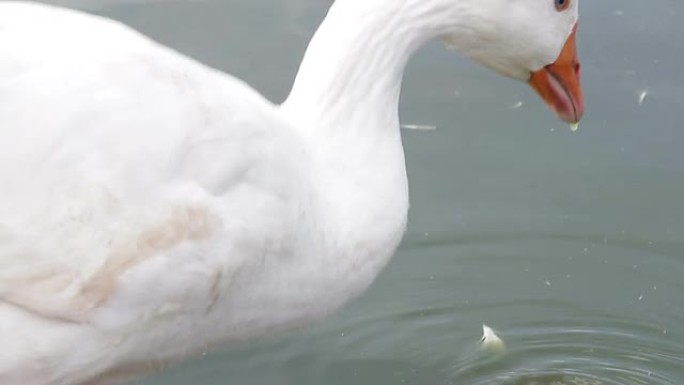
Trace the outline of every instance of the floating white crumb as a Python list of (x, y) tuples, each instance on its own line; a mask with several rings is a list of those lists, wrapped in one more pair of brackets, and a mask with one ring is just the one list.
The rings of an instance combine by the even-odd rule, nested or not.
[(524, 104), (524, 102), (523, 101), (519, 101), (517, 102), (510, 107), (512, 109), (517, 109), (521, 108)]
[(642, 105), (645, 99), (648, 95), (649, 91), (646, 89), (645, 89), (641, 91), (639, 95), (638, 102), (639, 105)]
[(502, 339), (497, 336), (493, 329), (488, 326), (484, 324), (482, 325), (483, 331), (483, 335), (481, 339), (481, 343), (483, 348), (497, 353), (503, 353), (505, 347)]
[(572, 132), (576, 132), (579, 128), (579, 123), (570, 123), (570, 128)]
[(409, 124), (400, 126), (404, 129), (412, 130), (425, 131), (432, 131), (437, 129), (437, 127), (433, 125), (426, 125), (412, 124)]

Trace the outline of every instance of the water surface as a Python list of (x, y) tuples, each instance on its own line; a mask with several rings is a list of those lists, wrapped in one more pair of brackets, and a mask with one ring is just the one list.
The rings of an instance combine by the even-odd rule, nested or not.
[[(335, 317), (313, 329), (202, 358), (141, 381), (138, 385), (303, 384), (596, 385), (684, 385), (684, 162), (682, 116), (684, 109), (684, 22), (684, 3), (679, 0), (584, 0), (579, 38), (588, 113), (579, 133), (573, 133), (554, 118), (524, 85), (502, 78), (448, 52), (436, 43), (427, 47), (410, 63), (404, 87), (401, 111), (402, 123), (435, 125), (437, 130), (404, 132), (412, 202), (408, 233), (398, 254), (370, 291)], [(142, 0), (50, 0), (116, 18), (191, 56), (246, 80), (273, 101), (284, 100), (308, 40), (327, 10), (330, 0), (206, 0), (164, 1)], [(506, 342), (507, 352), (501, 357), (478, 350), (482, 322), (495, 327)]]

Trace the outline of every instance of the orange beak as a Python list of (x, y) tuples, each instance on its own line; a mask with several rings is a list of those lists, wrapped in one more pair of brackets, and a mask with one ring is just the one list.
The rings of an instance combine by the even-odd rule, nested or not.
[(529, 83), (532, 87), (558, 116), (562, 120), (569, 123), (579, 123), (584, 113), (584, 103), (580, 79), (580, 64), (578, 58), (576, 46), (576, 38), (577, 24), (566, 42), (557, 60), (553, 63), (537, 71), (532, 73)]

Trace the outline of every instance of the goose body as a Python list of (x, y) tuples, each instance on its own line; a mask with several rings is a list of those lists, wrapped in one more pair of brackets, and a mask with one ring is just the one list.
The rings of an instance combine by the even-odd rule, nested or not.
[[(404, 233), (408, 208), (408, 189), (397, 112), (402, 73), (409, 56), (426, 41), (436, 36), (455, 37), (457, 49), (506, 75), (524, 79), (562, 56), (577, 18), (576, 5), (564, 12), (550, 8), (562, 16), (547, 44), (532, 44), (531, 53), (487, 56), (476, 44), (482, 32), (464, 14), (487, 26), (487, 7), (474, 0), (375, 0), (364, 2), (338, 0), (312, 41), (289, 97), (283, 105), (274, 105), (243, 82), (168, 49), (117, 22), (71, 10), (25, 2), (0, 2), (0, 253), (0, 383), (7, 385), (114, 385), (170, 363), (223, 345), (300, 327), (327, 316), (364, 291), (389, 260)], [(581, 94), (570, 94), (543, 96), (565, 120), (578, 120), (581, 115)], [(483, 4), (505, 3), (501, 0), (478, 1)]]

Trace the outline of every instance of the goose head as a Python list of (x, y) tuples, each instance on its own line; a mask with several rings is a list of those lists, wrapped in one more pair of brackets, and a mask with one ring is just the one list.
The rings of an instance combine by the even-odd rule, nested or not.
[(528, 82), (547, 104), (563, 121), (573, 124), (578, 123), (584, 112), (584, 105), (580, 79), (580, 68), (575, 41), (576, 37), (578, 16), (578, 0), (498, 0), (456, 1), (452, 0), (452, 9), (459, 22), (444, 32), (443, 37), (448, 46), (481, 64), (494, 70), (502, 75)]

